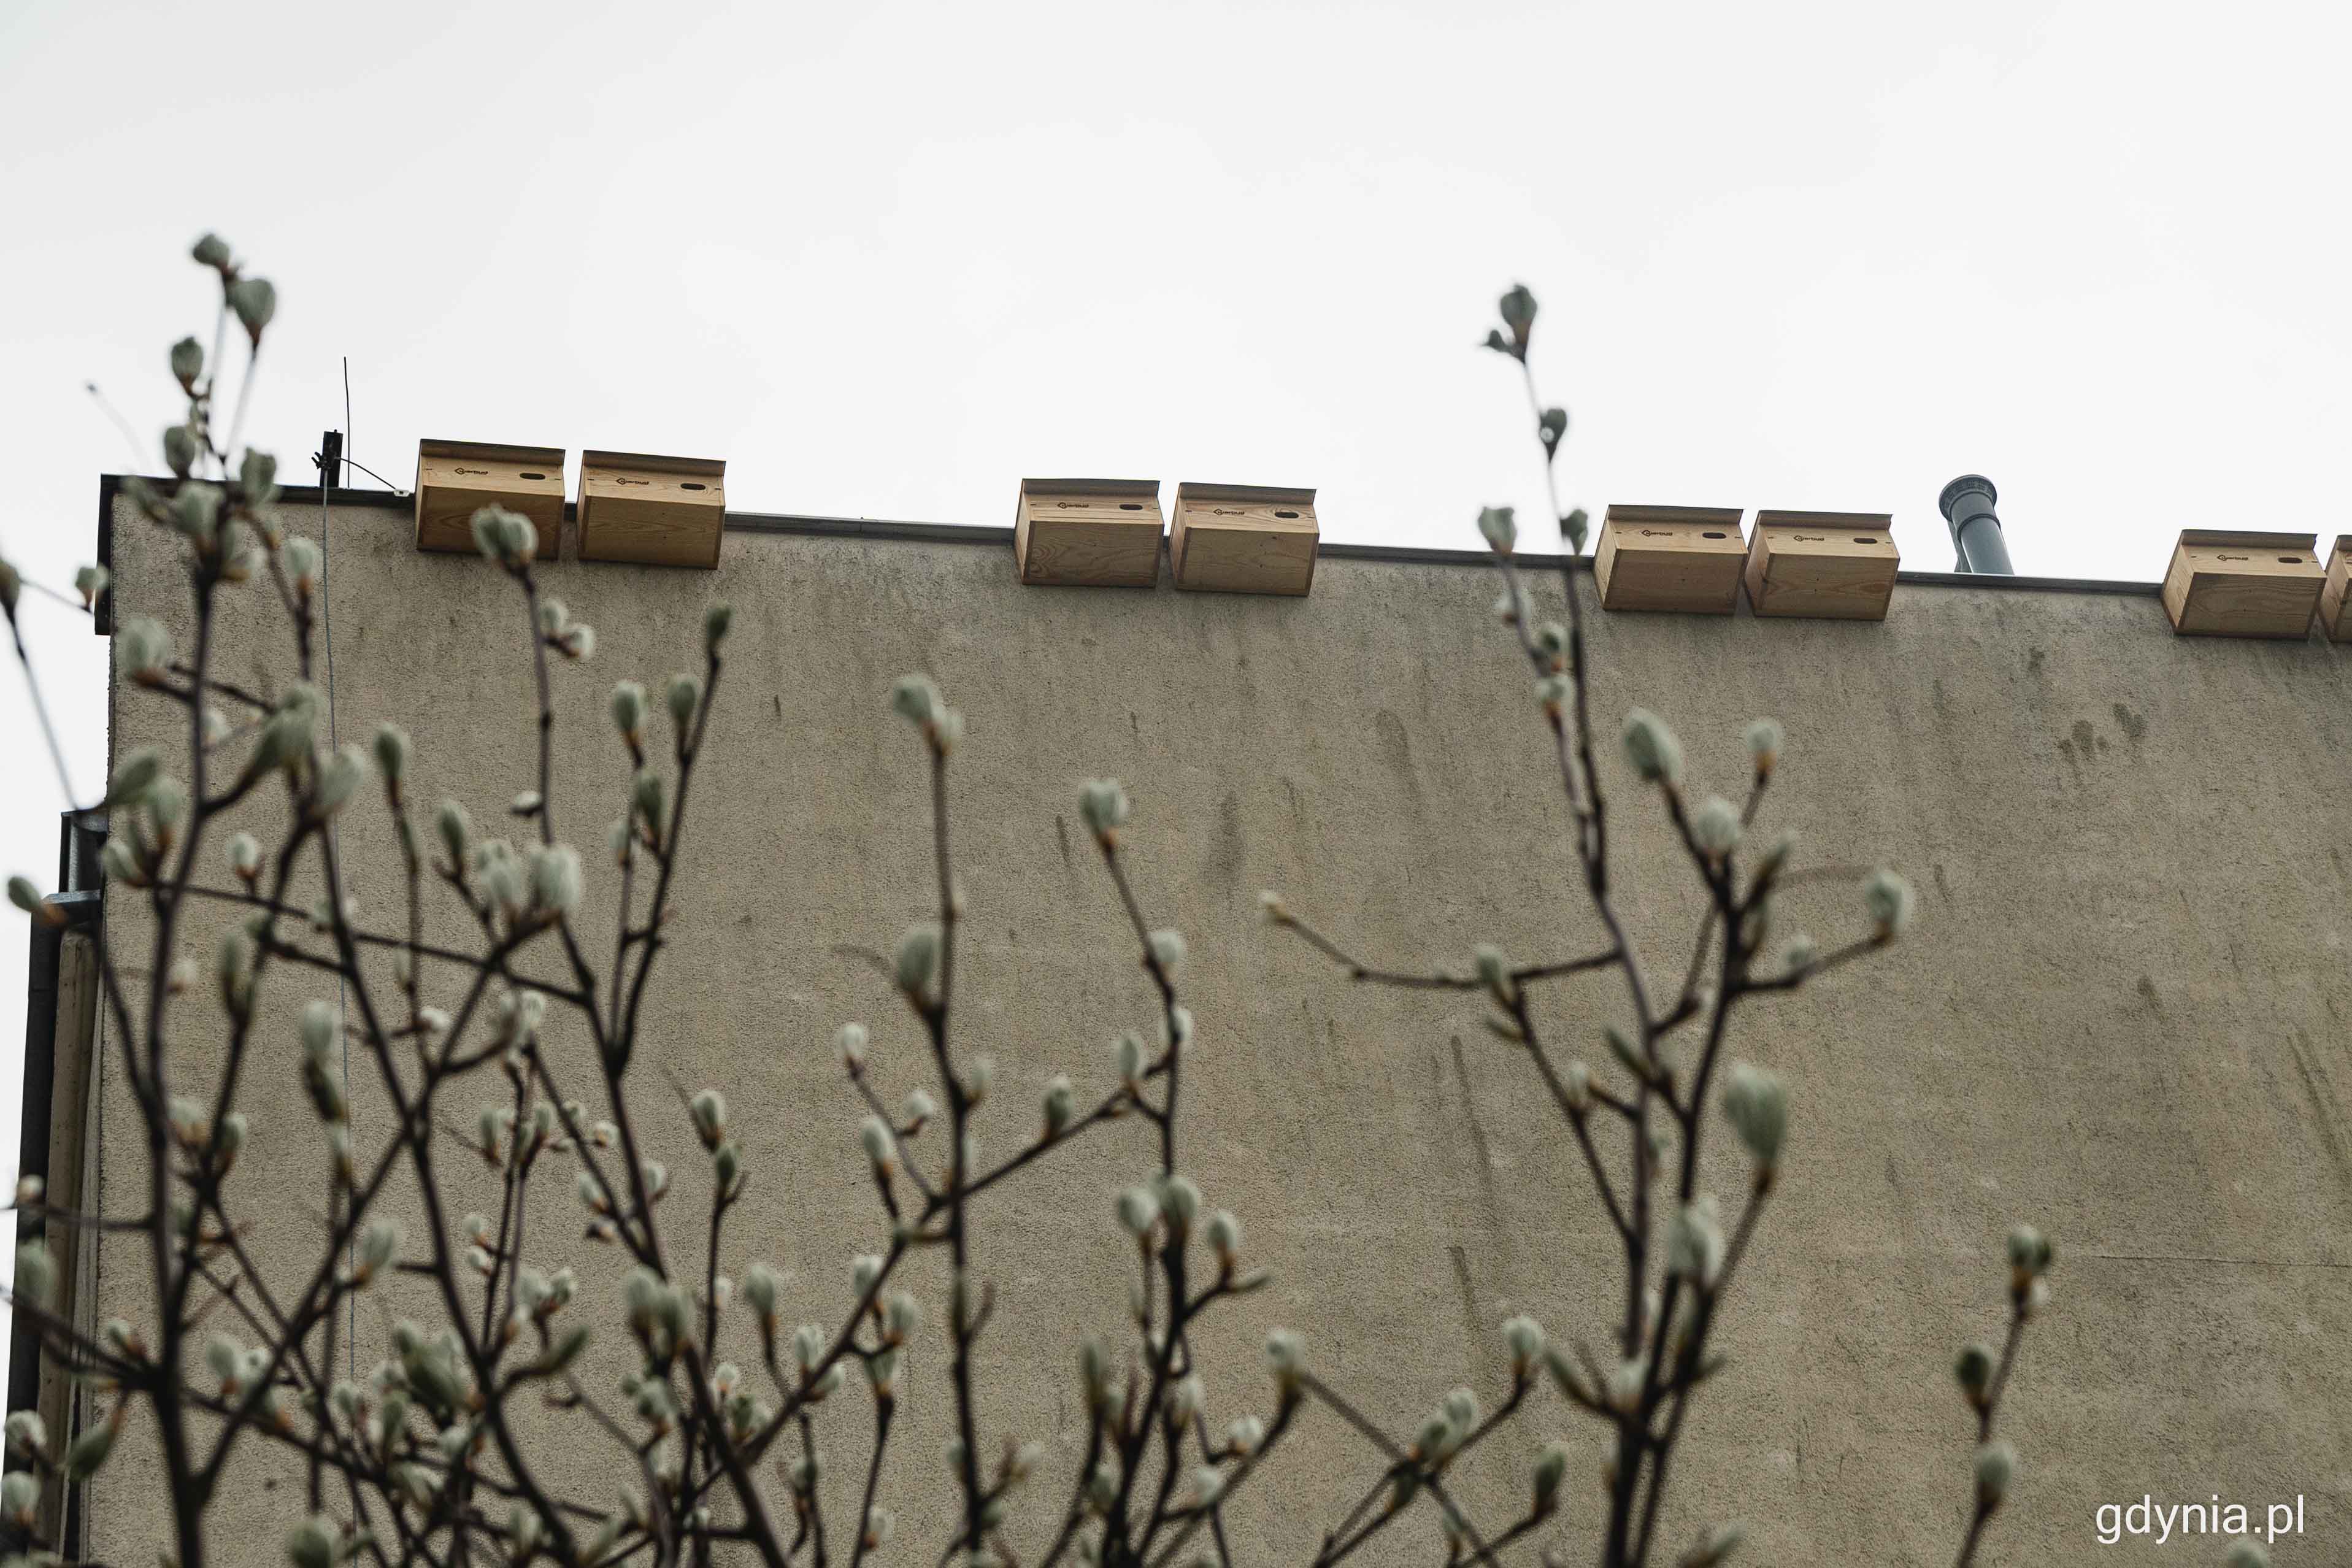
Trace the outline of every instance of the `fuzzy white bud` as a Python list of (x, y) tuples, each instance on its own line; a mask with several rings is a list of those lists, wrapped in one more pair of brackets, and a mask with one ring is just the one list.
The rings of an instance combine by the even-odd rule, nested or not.
[(1070, 1124), (1075, 1113), (1075, 1091), (1069, 1078), (1057, 1074), (1047, 1083), (1043, 1100), (1045, 1132), (1048, 1138), (1060, 1135)]
[(1115, 779), (1088, 779), (1080, 785), (1080, 813), (1090, 831), (1099, 839), (1109, 838), (1127, 821), (1130, 813), (1130, 803), (1121, 784)]
[(287, 540), (281, 548), (280, 558), (285, 573), (299, 597), (306, 598), (315, 595), (320, 584), (323, 559), (322, 552), (317, 542), (306, 536), (297, 535)]
[(357, 744), (345, 744), (327, 760), (318, 772), (314, 806), (315, 814), (321, 818), (331, 816), (346, 804), (368, 775), (369, 764), (366, 753)]
[(2001, 1503), (2013, 1479), (2016, 1463), (2015, 1448), (2007, 1439), (1996, 1439), (1979, 1446), (1975, 1457), (1974, 1468), (1978, 1498), (1980, 1505), (1988, 1509), (1996, 1508)]
[(1683, 759), (1679, 742), (1670, 728), (1654, 713), (1638, 707), (1630, 710), (1622, 726), (1622, 738), (1627, 760), (1644, 781), (1673, 786), (1680, 783)]
[(1776, 1165), (1786, 1135), (1788, 1099), (1785, 1084), (1776, 1074), (1745, 1062), (1737, 1062), (1729, 1068), (1722, 1099), (1724, 1112), (1742, 1142), (1761, 1167)]
[(399, 1252), (403, 1239), (403, 1229), (396, 1220), (382, 1219), (372, 1222), (365, 1227), (357, 1248), (354, 1262), (354, 1281), (363, 1285), (391, 1264)]
[(1555, 1508), (1570, 1455), (1567, 1445), (1558, 1439), (1547, 1443), (1539, 1452), (1533, 1468), (1532, 1484), (1535, 1513), (1539, 1517), (1549, 1514)]
[(727, 1121), (727, 1106), (723, 1095), (713, 1087), (698, 1092), (689, 1102), (689, 1112), (698, 1137), (707, 1149), (715, 1149), (723, 1138)]
[(1874, 934), (1881, 940), (1890, 938), (1906, 924), (1913, 908), (1914, 897), (1910, 884), (1898, 874), (1889, 869), (1882, 868), (1871, 874), (1864, 889), (1865, 908), (1873, 923)]
[(295, 1526), (286, 1537), (286, 1554), (293, 1568), (333, 1568), (341, 1536), (333, 1522), (323, 1516), (312, 1515)]
[(165, 679), (173, 648), (170, 636), (157, 620), (142, 616), (132, 616), (117, 621), (113, 637), (115, 667), (121, 676), (139, 684), (154, 685)]
[(1721, 1226), (1717, 1204), (1712, 1194), (1702, 1194), (1690, 1204), (1684, 1205), (1669, 1223), (1667, 1237), (1667, 1268), (1669, 1274), (1689, 1279), (1702, 1289), (1712, 1290), (1720, 1279), (1727, 1254), (1727, 1240)]
[(379, 726), (372, 738), (372, 748), (378, 771), (389, 784), (396, 787), (403, 782), (413, 750), (412, 739), (404, 730), (388, 722)]
[(672, 677), (667, 689), (667, 703), (673, 722), (682, 733), (690, 722), (701, 700), (701, 682), (690, 674), (680, 673)]
[(1202, 1408), (1205, 1399), (1204, 1384), (1199, 1373), (1195, 1373), (1172, 1382), (1168, 1387), (1163, 1403), (1164, 1415), (1171, 1423), (1180, 1426), (1189, 1426), (1194, 1416)]
[(53, 907), (28, 878), (18, 875), (8, 878), (7, 888), (9, 901), (17, 908), (34, 916), (44, 923), (54, 924), (58, 922), (52, 919)]
[(1708, 795), (1691, 811), (1689, 821), (1691, 838), (1702, 854), (1717, 859), (1728, 855), (1738, 846), (1743, 832), (1739, 811), (1730, 801), (1719, 795)]
[(1160, 1205), (1149, 1187), (1135, 1185), (1121, 1191), (1117, 1203), (1118, 1218), (1122, 1226), (1139, 1238), (1147, 1235), (1159, 1217)]
[(1292, 1331), (1277, 1328), (1269, 1331), (1265, 1347), (1267, 1363), (1278, 1384), (1286, 1387), (1294, 1382), (1304, 1364), (1304, 1346), (1302, 1338)]
[(6, 1448), (11, 1454), (26, 1458), (47, 1453), (47, 1438), (46, 1426), (41, 1416), (32, 1409), (20, 1409), (8, 1415), (5, 1424)]
[(901, 936), (895, 957), (895, 972), (899, 987), (910, 994), (919, 995), (927, 992), (937, 971), (940, 949), (940, 930), (936, 924), (927, 922), (912, 926)]
[(1621, 1362), (1608, 1376), (1605, 1398), (1610, 1406), (1622, 1414), (1631, 1414), (1638, 1408), (1648, 1373), (1647, 1358), (1636, 1358)]
[(992, 1089), (995, 1078), (995, 1066), (992, 1055), (979, 1053), (971, 1058), (964, 1065), (962, 1086), (969, 1104), (975, 1107), (984, 1102)]
[(229, 838), (226, 847), (226, 857), (233, 872), (241, 879), (249, 882), (258, 874), (261, 862), (261, 850), (258, 843), (251, 833), (240, 832)]
[(766, 1327), (774, 1322), (782, 1278), (767, 1263), (755, 1261), (745, 1268), (741, 1284), (742, 1297)]
[(577, 850), (568, 844), (534, 847), (530, 853), (529, 869), (533, 906), (545, 913), (567, 917), (576, 910), (583, 893), (582, 863)]
[(37, 1305), (47, 1305), (55, 1283), (55, 1264), (46, 1246), (37, 1239), (21, 1244), (16, 1250), (13, 1290), (16, 1296)]
[(217, 486), (195, 482), (183, 482), (169, 503), (169, 515), (173, 525), (198, 545), (208, 547), (215, 541), (224, 497)]
[(1508, 960), (1503, 949), (1494, 944), (1480, 944), (1474, 952), (1474, 967), (1478, 980), (1500, 1000), (1508, 1001), (1511, 990)]
[(929, 675), (915, 673), (900, 677), (894, 684), (890, 697), (893, 710), (919, 727), (930, 723), (941, 708), (940, 689)]
[(1515, 508), (1507, 506), (1482, 508), (1477, 521), (1478, 531), (1495, 554), (1507, 555), (1514, 550), (1516, 542)]
[(2032, 1226), (2019, 1225), (2011, 1229), (2007, 1239), (2008, 1256), (2014, 1274), (2022, 1280), (2037, 1278), (2048, 1270), (2054, 1257), (2053, 1246), (2040, 1231)]
[(464, 874), (472, 861), (471, 845), (472, 825), (462, 805), (453, 800), (445, 799), (436, 807), (435, 821), (436, 829), (448, 856), (448, 869), (460, 876)]
[(1160, 1184), (1160, 1205), (1168, 1221), (1171, 1233), (1181, 1235), (1188, 1231), (1198, 1215), (1202, 1199), (1200, 1188), (1192, 1179), (1181, 1173), (1166, 1176)]
[(511, 569), (527, 564), (534, 558), (538, 545), (537, 531), (528, 519), (497, 506), (485, 506), (472, 513), (471, 527), (476, 544), (485, 557)]
[(30, 1470), (19, 1469), (7, 1472), (5, 1478), (0, 1478), (0, 1514), (21, 1530), (28, 1530), (33, 1526), (41, 1485)]
[(641, 731), (646, 700), (645, 688), (636, 681), (622, 680), (614, 686), (610, 698), (610, 711), (615, 727), (624, 737), (635, 740)]

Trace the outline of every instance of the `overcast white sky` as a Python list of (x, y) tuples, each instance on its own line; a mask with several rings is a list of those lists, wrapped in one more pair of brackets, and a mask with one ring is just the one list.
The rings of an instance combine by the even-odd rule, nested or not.
[[(736, 509), (1004, 524), (1024, 473), (1317, 485), (1327, 538), (1465, 546), (1482, 502), (1542, 511), (1531, 437), (1507, 363), (1472, 349), (1514, 278), (1537, 290), (1542, 384), (1573, 416), (1564, 468), (1572, 500), (1892, 510), (1906, 565), (1950, 566), (1937, 491), (1962, 470), (1992, 475), (2019, 571), (2153, 580), (2183, 525), (2340, 530), (2352, 351), (2345, 269), (2348, 12), (2311, 4), (1576, 4), (778, 5), (38, 5), (5, 0), (0, 23), (0, 427), (11, 437), (0, 550), (57, 585), (92, 553), (97, 476), (133, 458), (80, 388), (94, 378), (152, 447), (177, 408), (164, 350), (212, 321), (213, 297), (184, 247), (211, 226), (280, 288), (248, 432), (299, 482), (321, 429), (343, 425), (340, 358), (352, 360), (354, 457), (406, 488), (421, 436), (619, 448), (724, 457)], [(52, 875), (61, 797), (29, 731), (22, 680), (0, 674), (0, 869)], [(103, 643), (29, 596), (26, 616), (86, 793), (103, 774)], [(0, 1165), (16, 1131), (25, 936), (0, 926)]]

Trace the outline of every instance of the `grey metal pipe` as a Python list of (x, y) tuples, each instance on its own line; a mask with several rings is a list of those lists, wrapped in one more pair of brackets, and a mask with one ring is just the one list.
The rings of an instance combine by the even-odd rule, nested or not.
[(2014, 575), (2001, 526), (1996, 511), (1997, 492), (1990, 479), (1973, 474), (1956, 478), (1945, 486), (1939, 496), (1939, 507), (1948, 522), (1958, 557), (1955, 570), (1962, 573)]

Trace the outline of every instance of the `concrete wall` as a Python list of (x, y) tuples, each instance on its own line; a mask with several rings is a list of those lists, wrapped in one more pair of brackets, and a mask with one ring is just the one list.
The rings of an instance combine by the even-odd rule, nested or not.
[[(611, 682), (689, 667), (703, 605), (730, 599), (736, 629), (635, 1100), (681, 1180), (666, 1221), (681, 1246), (708, 1181), (663, 1075), (730, 1094), (755, 1186), (724, 1253), (799, 1271), (788, 1321), (838, 1314), (848, 1258), (882, 1237), (828, 1035), (845, 1017), (872, 1021), (887, 1092), (915, 1082), (916, 1037), (842, 942), (887, 946), (930, 898), (919, 743), (886, 707), (895, 675), (929, 669), (971, 721), (953, 773), (955, 849), (971, 910), (959, 1034), (1001, 1066), (987, 1147), (1022, 1142), (1050, 1073), (1108, 1088), (1108, 1040), (1150, 1016), (1150, 993), (1073, 807), (1081, 776), (1119, 775), (1138, 805), (1129, 840), (1146, 907), (1190, 933), (1200, 1040), (1182, 1135), (1185, 1161), (1278, 1282), (1210, 1324), (1201, 1343), (1217, 1420), (1268, 1404), (1257, 1345), (1269, 1324), (1303, 1329), (1318, 1369), (1401, 1432), (1457, 1381), (1500, 1397), (1499, 1322), (1516, 1310), (1601, 1342), (1618, 1283), (1607, 1222), (1525, 1063), (1484, 1031), (1464, 998), (1360, 989), (1257, 921), (1256, 890), (1272, 886), (1368, 955), (1403, 965), (1461, 963), (1475, 942), (1566, 956), (1598, 942), (1561, 842), (1564, 814), (1525, 668), (1491, 616), (1492, 572), (1465, 565), (1327, 557), (1307, 600), (1019, 587), (1007, 547), (732, 531), (716, 574), (562, 563), (543, 577), (602, 637), (593, 666), (558, 670), (558, 829), (590, 851), (589, 929), (609, 931), (614, 887), (598, 853), (628, 776), (604, 710)], [(1777, 714), (1791, 740), (1769, 819), (1801, 833), (1802, 864), (1901, 867), (1921, 889), (1917, 934), (1884, 957), (1743, 1016), (1733, 1049), (1787, 1074), (1797, 1098), (1788, 1175), (1720, 1337), (1734, 1362), (1694, 1419), (1668, 1540), (1727, 1515), (1753, 1521), (1756, 1563), (1946, 1563), (1964, 1513), (1970, 1436), (1947, 1369), (1957, 1345), (2000, 1327), (2004, 1228), (2031, 1218), (2059, 1241), (2055, 1311), (2029, 1339), (2007, 1424), (2024, 1459), (1987, 1563), (2083, 1561), (2102, 1501), (2306, 1497), (2310, 1539), (2281, 1563), (2337, 1561), (2351, 1548), (2352, 1057), (2346, 1048), (2347, 663), (2334, 647), (2173, 638), (2152, 596), (1905, 584), (1879, 625), (1595, 615), (1601, 715), (1643, 701), (1681, 729), (1701, 785), (1740, 783), (1742, 721)], [(335, 725), (347, 741), (390, 719), (416, 736), (415, 798), (457, 795), (486, 825), (532, 779), (528, 664), (517, 595), (478, 560), (415, 553), (404, 510), (337, 508), (331, 525)], [(1149, 1169), (1145, 1128), (1130, 1121), (1066, 1152), (992, 1204), (979, 1266), (999, 1287), (983, 1429), (1057, 1445), (1016, 1538), (1048, 1527), (1083, 1436), (1071, 1361), (1082, 1329), (1118, 1330), (1131, 1249), (1110, 1223), (1115, 1190)], [(1247, 1562), (1298, 1562), (1379, 1465), (1321, 1415), (1234, 1514)], [(261, 1235), (315, 1249), (319, 1156), (281, 1021), (249, 1079), (258, 1152), (238, 1184)], [(1627, 908), (1661, 984), (1678, 974), (1697, 900), (1612, 747)], [(1569, 1560), (1592, 1541), (1601, 1435), (1547, 1394), (1467, 1485), (1492, 1520), (1508, 1517), (1541, 1438), (1572, 1440)], [(948, 1398), (934, 1331), (886, 1482), (915, 1542), (939, 1538)], [(160, 1536), (145, 1422), (93, 1499), (94, 1555), (140, 1561)], [(112, 536), (118, 611), (184, 620), (162, 535), (121, 511)], [(268, 1563), (300, 1503), (296, 1470), (246, 1468), (229, 1558)], [(341, 828), (370, 917), (397, 911), (393, 840), (372, 802)], [(532, 1259), (592, 1265), (561, 1173), (534, 1212)], [(1599, 978), (1562, 987), (1548, 1012), (1556, 1035), (1591, 1040), (1622, 999)], [(247, 590), (216, 668), (244, 679), (284, 635)], [(1852, 887), (1820, 884), (1791, 911), (1826, 942), (1860, 926)], [(838, 1520), (864, 1448), (864, 1399), (828, 1417)], [(141, 1315), (142, 1255), (112, 1240), (100, 1277), (110, 1310)], [(143, 1156), (126, 1141), (104, 1163), (107, 1211), (139, 1212)], [(118, 692), (116, 746), (160, 740), (163, 705)], [(144, 928), (117, 889), (117, 953), (142, 967)], [(612, 1470), (581, 1426), (558, 1462), (583, 1477)], [(174, 1058), (203, 1071), (206, 1009), (191, 1007)], [(461, 1169), (452, 1208), (494, 1208), (486, 1184)], [(609, 1267), (576, 1310), (616, 1321)], [(287, 1020), (311, 989), (279, 977), (270, 1005)], [(208, 957), (219, 917), (202, 913), (185, 949)], [(1417, 1561), (1438, 1552), (1426, 1519), (1403, 1532)], [(362, 1087), (362, 1145), (386, 1122)], [(384, 1325), (359, 1315), (362, 1372)], [(556, 1042), (587, 1092), (576, 1029)]]

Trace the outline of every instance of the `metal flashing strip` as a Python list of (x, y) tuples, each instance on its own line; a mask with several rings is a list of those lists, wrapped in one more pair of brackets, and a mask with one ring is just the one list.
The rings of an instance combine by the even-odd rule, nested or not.
[[(727, 531), (995, 546), (1011, 544), (1013, 528), (891, 520), (732, 511), (724, 521)], [(2154, 597), (2161, 593), (2161, 584), (2114, 580), (1902, 570), (1896, 576), (1897, 585)], [(1415, 564), (1490, 567), (1494, 557), (1486, 550), (1368, 544), (1326, 541), (1318, 546), (1319, 557)], [(366, 507), (412, 503), (410, 491), (338, 488), (327, 496), (331, 506)], [(112, 503), (123, 476), (101, 475), (98, 532), (99, 562), (110, 567)], [(1518, 553), (1514, 563), (1527, 571), (1591, 570), (1591, 556)], [(317, 504), (320, 494), (317, 486), (283, 486), (280, 500), (294, 505)], [(102, 635), (110, 628), (110, 598), (101, 597), (95, 628)], [(150, 481), (166, 487), (175, 481), (160, 479)]]
[(725, 526), (729, 531), (880, 539), (961, 544), (1011, 545), (1016, 531), (1012, 526), (942, 524), (898, 521), (794, 515), (730, 512)]
[(1917, 571), (1898, 572), (1897, 585), (1963, 587), (2030, 592), (2069, 593), (2154, 597), (2161, 595), (2160, 583), (1967, 573)]

